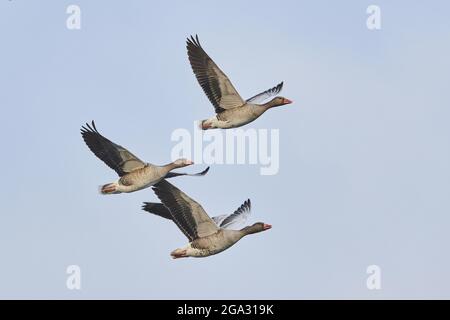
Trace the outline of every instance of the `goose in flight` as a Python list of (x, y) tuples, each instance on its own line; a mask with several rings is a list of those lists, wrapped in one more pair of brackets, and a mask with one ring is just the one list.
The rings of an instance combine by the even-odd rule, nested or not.
[(235, 223), (243, 221), (247, 218), (250, 212), (251, 204), (249, 199), (236, 210), (233, 214), (210, 218), (201, 205), (166, 180), (163, 180), (153, 186), (153, 190), (162, 203), (144, 203), (143, 210), (171, 220), (175, 223), (188, 239), (189, 243), (185, 247), (176, 249), (170, 253), (173, 259), (187, 257), (205, 257), (219, 253), (229, 248), (245, 236), (270, 229), (271, 225), (260, 222), (254, 224), (243, 228), (239, 230), (230, 229)]
[(171, 172), (171, 170), (194, 164), (191, 160), (183, 159), (179, 159), (166, 165), (158, 166), (149, 163), (145, 163), (123, 147), (114, 143), (100, 134), (95, 125), (93, 120), (91, 125), (82, 126), (81, 130), (81, 134), (85, 142), (91, 151), (101, 160), (118, 174), (120, 178), (115, 182), (106, 184), (100, 187), (100, 194), (108, 194), (129, 193), (143, 189), (153, 185), (164, 179), (183, 175), (198, 176), (203, 176), (208, 172), (209, 167), (200, 173), (192, 174)]
[(187, 51), (189, 60), (194, 73), (199, 83), (207, 97), (215, 108), (216, 116), (200, 122), (200, 128), (204, 130), (218, 128), (226, 129), (239, 127), (249, 123), (255, 120), (270, 108), (284, 105), (292, 103), (292, 101), (281, 96), (277, 96), (265, 103), (261, 103), (270, 97), (276, 95), (282, 90), (283, 82), (272, 88), (258, 94), (246, 100), (243, 100), (223, 71), (219, 68), (203, 49), (197, 35), (194, 39), (192, 35), (187, 41)]

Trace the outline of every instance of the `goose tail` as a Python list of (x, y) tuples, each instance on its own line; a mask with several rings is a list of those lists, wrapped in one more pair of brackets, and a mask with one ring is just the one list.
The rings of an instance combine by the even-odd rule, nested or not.
[(198, 124), (199, 129), (204, 130), (212, 129), (213, 127), (213, 126), (210, 119), (206, 119), (204, 120), (200, 120)]
[(187, 250), (185, 249), (177, 249), (171, 252), (171, 257), (174, 259), (189, 257), (187, 255)]
[(99, 186), (99, 193), (104, 195), (111, 194), (116, 194), (121, 192), (118, 189), (118, 184), (116, 183), (109, 183), (101, 186)]

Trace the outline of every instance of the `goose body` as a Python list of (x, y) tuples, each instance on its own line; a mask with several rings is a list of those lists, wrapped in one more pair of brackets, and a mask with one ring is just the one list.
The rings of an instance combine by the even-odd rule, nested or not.
[(257, 119), (273, 105), (269, 103), (261, 105), (257, 104), (247, 103), (240, 107), (225, 110), (218, 114), (216, 116), (200, 122), (200, 127), (204, 130), (218, 128), (224, 129), (235, 128), (243, 126)]
[(204, 210), (198, 203), (183, 192), (165, 180), (164, 179), (153, 186), (153, 190), (162, 203), (144, 203), (143, 209), (147, 211), (173, 221), (185, 235), (189, 239), (189, 243), (185, 246), (172, 251), (171, 255), (174, 259), (186, 257), (205, 257), (217, 254), (231, 247), (241, 239), (247, 235), (264, 231), (270, 229), (270, 225), (260, 222), (254, 224), (239, 230), (226, 229), (235, 221), (247, 217), (250, 211), (250, 200), (247, 201), (231, 215), (210, 218)]
[(283, 86), (283, 82), (272, 88), (258, 94), (246, 100), (241, 97), (229, 79), (225, 74), (215, 63), (202, 48), (199, 41), (198, 36), (187, 39), (187, 50), (190, 63), (194, 73), (201, 87), (214, 107), (216, 112), (216, 116), (200, 121), (200, 128), (204, 130), (218, 128), (226, 129), (239, 127), (247, 124), (255, 120), (270, 108), (293, 103), (290, 100), (282, 97), (276, 97), (264, 104), (258, 104), (268, 98), (279, 93)]
[[(144, 167), (134, 170), (126, 174), (121, 177), (115, 182), (111, 184), (104, 185), (100, 191), (103, 193), (129, 193), (143, 189), (152, 186), (162, 180), (175, 166), (171, 164), (166, 165), (162, 166), (158, 166), (146, 163)], [(105, 192), (105, 190), (110, 188), (115, 189), (110, 192)]]
[(192, 161), (185, 159), (179, 159), (166, 165), (159, 166), (144, 162), (135, 156), (122, 146), (118, 145), (101, 135), (96, 128), (93, 120), (91, 125), (87, 124), (81, 128), (82, 137), (89, 148), (94, 154), (119, 175), (119, 179), (112, 183), (105, 184), (100, 187), (100, 193), (105, 194), (131, 193), (151, 186), (166, 178), (184, 175), (199, 176), (205, 175), (208, 171), (209, 167), (199, 173), (193, 174), (170, 172), (174, 169), (192, 165)]
[[(201, 238), (198, 238), (191, 242), (186, 246), (172, 251), (171, 255), (173, 258), (190, 257), (205, 257), (217, 254), (229, 248), (235, 244), (245, 236), (249, 234), (245, 229), (237, 230), (219, 229), (217, 232), (209, 236)], [(272, 228), (267, 224), (263, 224), (259, 230), (262, 231)]]
[(217, 254), (229, 248), (239, 241), (245, 234), (239, 230), (233, 230), (219, 229), (216, 233), (202, 238), (198, 238), (189, 243), (187, 246), (174, 250), (170, 255), (175, 258), (182, 257), (204, 257)]

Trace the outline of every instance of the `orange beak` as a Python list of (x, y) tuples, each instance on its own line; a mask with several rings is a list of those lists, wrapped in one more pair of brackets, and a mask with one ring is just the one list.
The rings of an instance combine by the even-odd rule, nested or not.
[(188, 160), (187, 159), (186, 164), (191, 165), (195, 164), (194, 163), (192, 160)]
[(263, 226), (263, 230), (267, 230), (272, 228), (272, 225), (268, 224), (264, 224)]
[(283, 98), (283, 104), (290, 104), (294, 102), (290, 100), (285, 98), (284, 100)]

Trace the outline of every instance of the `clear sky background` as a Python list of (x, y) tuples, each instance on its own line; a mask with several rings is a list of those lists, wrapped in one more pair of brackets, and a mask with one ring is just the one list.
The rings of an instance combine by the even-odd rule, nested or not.
[[(0, 187), (0, 298), (442, 298), (450, 298), (450, 233), (450, 59), (450, 6), (447, 1), (288, 1), (45, 1), (0, 1), (0, 90), (1, 124), (0, 129), (2, 180)], [(176, 178), (171, 181), (201, 203), (211, 215), (230, 213), (249, 197), (253, 203), (251, 222), (260, 221), (273, 224), (273, 230), (248, 237), (227, 251), (205, 259), (170, 259), (170, 251), (187, 243), (185, 238), (172, 222), (140, 212), (141, 202), (157, 200), (151, 189), (129, 194), (105, 197), (98, 194), (97, 185), (115, 180), (117, 175), (94, 156), (85, 145), (79, 133), (80, 126), (93, 119), (103, 134), (148, 161), (159, 165), (169, 162), (173, 144), (169, 137), (175, 128), (192, 129), (193, 121), (213, 115), (213, 109), (194, 78), (186, 56), (185, 37), (197, 33), (207, 51), (225, 71), (245, 98), (285, 80), (283, 95), (296, 103), (269, 112), (246, 127), (280, 129), (280, 172), (275, 176), (261, 176), (256, 165), (214, 165), (204, 178)], [(382, 30), (372, 32), (366, 28), (366, 7), (372, 3), (381, 6)], [(375, 264), (382, 268), (382, 290), (372, 291), (366, 288), (366, 267)], [(66, 267), (73, 264), (81, 266), (82, 290), (66, 289)], [(66, 29), (66, 7), (72, 3), (81, 6), (81, 30)], [(187, 169), (191, 172), (205, 167), (198, 165)]]

